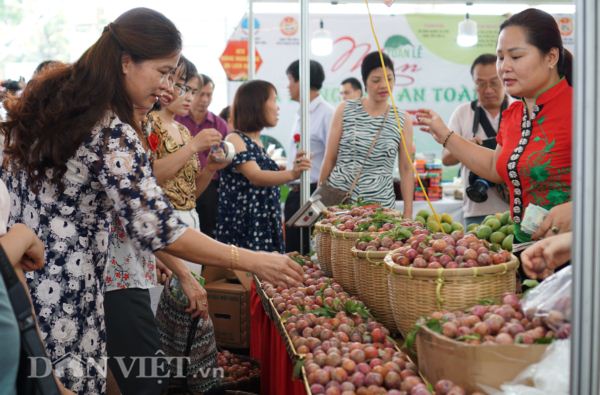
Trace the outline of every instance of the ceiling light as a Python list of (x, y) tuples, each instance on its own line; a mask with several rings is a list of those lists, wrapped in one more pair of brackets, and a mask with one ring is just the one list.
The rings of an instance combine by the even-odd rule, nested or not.
[(322, 18), (320, 21), (320, 27), (313, 35), (311, 42), (311, 51), (313, 55), (318, 56), (327, 56), (331, 54), (333, 49), (333, 42), (331, 34), (328, 30), (324, 29), (324, 24)]
[(457, 44), (462, 47), (471, 47), (477, 45), (478, 41), (477, 23), (469, 18), (469, 14), (467, 13), (463, 21), (459, 22), (458, 27)]

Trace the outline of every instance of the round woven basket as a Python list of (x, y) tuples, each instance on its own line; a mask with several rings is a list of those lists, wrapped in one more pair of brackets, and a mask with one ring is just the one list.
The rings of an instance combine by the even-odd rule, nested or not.
[(343, 288), (347, 292), (352, 295), (357, 295), (357, 283), (355, 277), (352, 250), (353, 249), (356, 239), (372, 234), (368, 232), (348, 232), (340, 231), (333, 226), (331, 229), (331, 266), (333, 277)]
[(389, 300), (389, 296), (387, 274), (385, 267), (384, 259), (388, 252), (386, 251), (362, 251), (353, 247), (351, 251), (353, 256), (355, 278), (361, 280), (356, 282), (359, 299), (365, 303), (374, 317), (393, 333), (397, 331), (392, 309)]
[(324, 224), (318, 223), (314, 225), (316, 249), (317, 258), (321, 268), (322, 272), (328, 277), (332, 277), (333, 273), (331, 267), (331, 232), (332, 224)]
[(519, 260), (513, 255), (511, 261), (501, 264), (482, 267), (457, 269), (422, 269), (397, 265), (392, 260), (393, 251), (386, 255), (384, 259), (386, 271), (388, 272), (389, 300), (397, 328), (404, 336), (413, 328), (418, 318), (428, 315), (435, 311), (444, 310), (462, 310), (473, 306), (485, 299), (500, 299), (503, 294), (509, 292), (514, 293), (516, 289), (516, 276)]

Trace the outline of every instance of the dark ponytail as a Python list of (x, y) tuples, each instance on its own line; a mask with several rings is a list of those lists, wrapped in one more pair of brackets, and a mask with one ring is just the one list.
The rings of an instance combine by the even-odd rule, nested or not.
[(564, 76), (567, 80), (570, 86), (573, 86), (572, 78), (573, 72), (573, 56), (571, 52), (567, 49), (563, 49), (562, 57), (559, 59), (558, 70), (560, 77)]
[(559, 59), (557, 65), (557, 69), (560, 77), (565, 77), (569, 85), (573, 85), (572, 77), (573, 57), (571, 53), (564, 48), (559, 28), (553, 16), (539, 9), (530, 8), (513, 15), (501, 24), (500, 31), (511, 26), (517, 26), (521, 28), (525, 31), (528, 43), (536, 47), (544, 54), (549, 53), (552, 48), (557, 48), (559, 52)]

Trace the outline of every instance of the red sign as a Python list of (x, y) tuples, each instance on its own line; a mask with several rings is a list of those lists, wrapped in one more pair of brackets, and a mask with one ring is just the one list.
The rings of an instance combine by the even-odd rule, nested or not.
[[(248, 42), (245, 40), (229, 40), (226, 47), (219, 59), (222, 66), (229, 80), (234, 81), (246, 80), (248, 77)], [(262, 59), (255, 48), (255, 70), (258, 71), (262, 63)]]

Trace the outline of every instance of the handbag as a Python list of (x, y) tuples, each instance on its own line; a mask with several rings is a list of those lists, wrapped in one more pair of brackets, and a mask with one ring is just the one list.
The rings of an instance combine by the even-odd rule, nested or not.
[(156, 321), (160, 336), (161, 348), (165, 355), (179, 357), (188, 357), (183, 359), (183, 367), (177, 366), (179, 358), (174, 358), (170, 365), (171, 377), (169, 381), (169, 393), (188, 394), (205, 393), (221, 383), (221, 378), (217, 375), (212, 374), (218, 366), (217, 361), (217, 350), (213, 324), (210, 315), (206, 318), (199, 317), (193, 318), (185, 311), (188, 305), (187, 298), (180, 290), (172, 289), (178, 287), (169, 281), (165, 286), (161, 295), (156, 314)]
[[(389, 107), (386, 111), (383, 121), (378, 131), (374, 137), (365, 158), (358, 171), (348, 191), (343, 190), (332, 186), (326, 181), (322, 183), (317, 188), (311, 196), (311, 200), (320, 200), (324, 205), (328, 207), (346, 203), (351, 196), (363, 171), (364, 164), (371, 154), (378, 139), (385, 125), (389, 112)], [(356, 122), (355, 124), (355, 130), (356, 128)]]
[[(17, 380), (17, 395), (59, 395), (60, 393), (52, 373), (42, 376), (36, 373), (40, 371), (45, 371), (47, 367), (43, 362), (50, 361), (43, 344), (38, 334), (35, 319), (27, 292), (19, 280), (3, 248), (0, 245), (0, 269), (15, 316), (19, 326), (21, 342), (21, 350)], [(35, 364), (30, 363), (35, 360)], [(32, 371), (33, 367), (37, 371)]]

